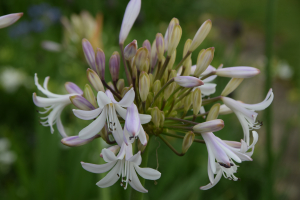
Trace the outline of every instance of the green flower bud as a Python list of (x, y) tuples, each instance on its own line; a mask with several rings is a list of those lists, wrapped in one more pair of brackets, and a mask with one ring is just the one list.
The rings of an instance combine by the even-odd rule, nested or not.
[(164, 39), (162, 34), (161, 33), (157, 33), (156, 36), (156, 51), (158, 56), (158, 60), (161, 61), (164, 56)]
[(182, 148), (182, 153), (186, 153), (192, 144), (194, 140), (195, 136), (195, 134), (191, 131), (189, 131), (185, 136), (183, 139)]
[(140, 97), (143, 103), (144, 102), (148, 99), (147, 98), (149, 92), (150, 86), (150, 79), (147, 73), (145, 72), (141, 72), (139, 79), (139, 89)]
[(137, 70), (141, 71), (141, 69), (144, 65), (147, 59), (148, 55), (148, 51), (146, 47), (142, 47), (138, 49), (136, 54), (135, 56), (134, 63), (137, 69)]
[(170, 38), (173, 32), (173, 30), (175, 25), (179, 25), (179, 20), (177, 18), (173, 18), (170, 22), (164, 37), (165, 45), (164, 45), (165, 47), (165, 51), (169, 50), (168, 49), (169, 38)]
[(136, 54), (137, 50), (137, 42), (138, 41), (134, 40), (132, 42), (127, 45), (124, 49), (124, 55), (125, 59), (130, 61)]
[(178, 45), (181, 38), (182, 33), (182, 29), (181, 29), (180, 25), (175, 25), (173, 31), (172, 30), (172, 34), (168, 35), (170, 36), (168, 42), (168, 54), (166, 55), (171, 56), (173, 52), (174, 52)]
[(125, 85), (124, 79), (119, 79), (117, 83), (117, 87), (118, 91), (122, 91)]
[(192, 93), (188, 94), (184, 99), (184, 112), (186, 112), (190, 109), (192, 102), (193, 98), (192, 100), (193, 94), (194, 93)]
[(154, 124), (154, 126), (158, 128), (160, 126), (161, 116), (161, 111), (156, 107), (154, 107), (151, 111), (151, 113), (152, 119), (151, 119)]
[(87, 77), (89, 81), (93, 87), (96, 91), (100, 91), (105, 92), (102, 82), (96, 72), (91, 69), (87, 69)]
[(173, 66), (175, 62), (176, 56), (176, 49), (172, 54), (169, 62), (167, 66), (168, 71), (169, 70), (172, 70)]
[(198, 77), (204, 72), (209, 65), (213, 59), (214, 55), (214, 47), (213, 47), (206, 49), (199, 52), (197, 60), (197, 64), (196, 69), (194, 73), (195, 76)]
[(212, 120), (217, 119), (217, 118), (219, 114), (220, 107), (220, 103), (217, 103), (213, 105), (210, 110), (206, 119), (206, 121), (208, 121)]
[(156, 80), (153, 85), (153, 92), (155, 96), (160, 90), (161, 88), (161, 81), (160, 80)]
[(156, 47), (156, 40), (154, 40), (153, 44), (152, 42), (151, 53), (151, 57), (150, 61), (151, 73), (154, 69), (154, 68), (156, 65), (158, 59)]
[(91, 87), (87, 84), (86, 83), (84, 90), (84, 95), (83, 93), (84, 98), (88, 100), (95, 108), (98, 108), (98, 103), (97, 105), (96, 99), (93, 92)]
[(208, 20), (204, 22), (198, 30), (193, 39), (191, 46), (190, 45), (189, 51), (191, 51), (191, 52), (195, 50), (202, 42), (206, 37), (210, 31), (212, 26), (212, 24), (211, 20)]
[(163, 111), (161, 111), (161, 115), (160, 126), (163, 127), (165, 119), (165, 116)]
[(149, 74), (150, 82), (150, 90), (154, 89), (153, 88), (154, 78), (153, 74)]
[(196, 88), (193, 92), (193, 114), (196, 115), (198, 114), (202, 105), (202, 97), (201, 90), (200, 88)]
[(232, 78), (228, 83), (224, 89), (221, 94), (221, 96), (226, 96), (228, 95), (236, 89), (243, 80), (243, 78)]

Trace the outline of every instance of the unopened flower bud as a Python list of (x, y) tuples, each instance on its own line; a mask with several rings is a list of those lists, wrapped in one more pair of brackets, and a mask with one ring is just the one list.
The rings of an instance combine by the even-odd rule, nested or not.
[[(143, 145), (140, 141), (141, 140), (136, 141), (138, 142), (137, 146), (138, 144), (138, 150), (142, 152), (140, 153), (143, 153), (147, 145)], [(146, 133), (145, 133), (147, 141), (148, 144), (149, 139), (149, 135)]]
[(173, 18), (170, 22), (165, 34), (164, 39), (165, 43), (164, 47), (165, 45), (165, 51), (169, 50), (168, 49), (168, 44), (170, 36), (172, 33), (175, 25), (179, 25), (179, 20), (177, 18)]
[(224, 89), (221, 94), (221, 96), (226, 96), (228, 95), (236, 89), (243, 80), (243, 78), (232, 78), (228, 83)]
[(142, 47), (138, 49), (136, 54), (135, 56), (134, 63), (137, 69), (137, 70), (141, 71), (140, 69), (143, 67), (148, 57), (148, 51), (146, 47)]
[(232, 113), (233, 111), (224, 104), (220, 106), (219, 114), (222, 115), (224, 115)]
[(170, 117), (174, 117), (177, 116), (177, 111), (173, 110), (169, 115)]
[(98, 108), (98, 103), (97, 105), (96, 99), (93, 92), (91, 87), (87, 84), (86, 83), (84, 90), (84, 98), (90, 102), (95, 108)]
[(160, 90), (161, 88), (161, 81), (160, 80), (156, 80), (153, 85), (153, 92), (155, 96)]
[(147, 72), (149, 71), (149, 65), (150, 63), (148, 58), (147, 58), (145, 63), (140, 69), (141, 73), (142, 71)]
[(109, 61), (109, 68), (111, 75), (113, 81), (117, 81), (119, 76), (120, 62), (120, 56), (118, 52), (114, 52)]
[(98, 135), (96, 135), (91, 138), (87, 139), (82, 139), (78, 137), (80, 136), (72, 136), (64, 138), (61, 141), (61, 143), (65, 145), (70, 147), (81, 146), (90, 142), (99, 137), (101, 136), (97, 134)]
[(157, 33), (156, 36), (156, 48), (159, 62), (160, 61), (161, 61), (164, 55), (164, 39), (162, 34), (161, 33)]
[(160, 122), (160, 126), (163, 127), (165, 119), (165, 115), (163, 111), (161, 111), (161, 117)]
[(170, 37), (168, 43), (168, 54), (166, 55), (171, 56), (174, 51), (177, 47), (181, 38), (182, 33), (182, 29), (181, 29), (180, 25), (175, 25), (171, 35), (169, 35)]
[(65, 87), (68, 92), (68, 93), (73, 94), (71, 93), (76, 93), (82, 95), (83, 93), (83, 91), (74, 83), (70, 82), (66, 82), (65, 85)]
[(200, 123), (193, 127), (193, 129), (196, 133), (200, 133), (215, 132), (220, 130), (223, 129), (224, 125), (224, 121), (220, 119), (216, 119), (208, 121), (201, 123)]
[(105, 76), (105, 55), (103, 51), (99, 48), (97, 48), (96, 55), (96, 71), (99, 76), (102, 79), (100, 80), (104, 80)]
[(238, 66), (240, 67), (230, 67), (218, 69), (216, 71), (216, 75), (223, 77), (241, 78), (249, 78), (254, 76), (260, 73), (260, 70), (252, 67)]
[[(183, 57), (187, 56), (185, 55), (189, 53), (189, 49), (191, 45), (192, 41), (191, 39), (187, 39), (185, 43), (183, 53)], [(185, 60), (183, 63), (183, 66), (186, 66), (189, 61), (190, 59), (191, 61), (191, 52), (190, 54)]]
[(198, 55), (197, 61), (197, 65), (196, 69), (194, 73), (195, 76), (198, 77), (205, 71), (213, 59), (214, 55), (214, 47), (209, 48), (204, 50), (201, 50)]
[(122, 91), (125, 85), (124, 79), (119, 79), (116, 85), (117, 85), (117, 89), (118, 91)]
[(83, 97), (79, 95), (73, 95), (75, 96), (71, 96), (70, 99), (70, 100), (74, 106), (75, 106), (81, 110), (94, 110), (95, 108), (88, 100)]
[(184, 112), (186, 112), (190, 109), (192, 102), (192, 93), (189, 94), (189, 95), (185, 97), (183, 103), (184, 101)]
[(138, 41), (134, 40), (132, 42), (127, 45), (124, 49), (124, 55), (125, 59), (130, 61), (135, 55), (137, 51), (137, 42)]
[(191, 131), (190, 131), (187, 133), (186, 134), (183, 139), (182, 148), (182, 153), (184, 153), (185, 154), (188, 150), (192, 144), (194, 140), (195, 136), (195, 134)]
[(201, 90), (200, 88), (196, 88), (193, 92), (193, 114), (196, 115), (198, 114), (202, 105), (202, 97)]
[(176, 51), (177, 53), (176, 49), (172, 54), (168, 64), (167, 67), (168, 70), (172, 70), (173, 66), (175, 62), (176, 56)]
[(199, 86), (204, 84), (200, 79), (195, 77), (189, 76), (178, 76), (174, 78), (174, 81), (181, 86), (184, 87), (190, 88)]
[[(111, 146), (107, 148), (109, 150), (115, 154), (115, 155), (119, 152), (120, 148), (120, 146), (116, 145), (112, 146)], [(104, 158), (103, 157), (103, 154), (101, 152), (100, 157)]]
[[(164, 100), (167, 100), (176, 88), (177, 84), (173, 82), (173, 83), (170, 84), (164, 91)], [(176, 70), (172, 70), (169, 76), (169, 80), (170, 80), (175, 77), (177, 76)]]
[(151, 111), (151, 113), (152, 119), (151, 119), (154, 124), (154, 126), (158, 128), (160, 126), (161, 116), (161, 111), (156, 107), (154, 107)]
[(113, 83), (111, 82), (109, 82), (107, 83), (109, 87), (113, 89), (115, 92), (115, 88)]
[(156, 40), (154, 40), (153, 44), (152, 42), (151, 53), (151, 57), (150, 62), (151, 72), (153, 71), (155, 66), (156, 66), (157, 60), (158, 59), (156, 47)]
[(184, 66), (184, 71), (182, 75), (183, 76), (189, 76), (190, 75), (192, 62), (191, 58), (187, 58), (184, 63), (183, 68)]
[(87, 39), (83, 39), (82, 42), (83, 51), (87, 62), (91, 68), (95, 71), (96, 71), (95, 54), (94, 50), (91, 44)]
[(124, 42), (128, 35), (138, 15), (140, 11), (141, 5), (141, 0), (130, 0), (126, 8), (122, 23), (120, 32), (119, 37), (119, 44), (124, 44)]
[(204, 22), (198, 30), (194, 37), (191, 45), (189, 49), (190, 52), (191, 50), (191, 52), (195, 50), (203, 41), (206, 37), (210, 31), (212, 26), (212, 24), (211, 20), (208, 20)]
[(143, 47), (146, 47), (148, 51), (148, 58), (150, 61), (151, 56), (150, 51), (151, 53), (151, 45), (149, 40), (145, 40), (143, 43)]
[(154, 89), (153, 88), (154, 78), (153, 74), (147, 74), (149, 75), (150, 83), (150, 90)]
[(100, 91), (105, 92), (102, 82), (96, 72), (91, 69), (87, 69), (87, 77), (89, 81), (93, 87), (96, 91)]
[(23, 16), (23, 13), (15, 13), (6, 15), (0, 17), (0, 29), (9, 26), (14, 23), (21, 17)]
[[(133, 65), (132, 68), (132, 78), (135, 79), (137, 78), (137, 69), (135, 65)], [(133, 84), (135, 84), (134, 82)]]
[(147, 98), (150, 88), (150, 79), (147, 73), (145, 72), (141, 72), (139, 79), (139, 89), (140, 97), (143, 103), (144, 102), (148, 99)]
[(212, 120), (217, 119), (217, 118), (219, 114), (220, 107), (220, 103), (217, 103), (213, 105), (210, 110), (206, 119), (206, 121), (208, 121)]

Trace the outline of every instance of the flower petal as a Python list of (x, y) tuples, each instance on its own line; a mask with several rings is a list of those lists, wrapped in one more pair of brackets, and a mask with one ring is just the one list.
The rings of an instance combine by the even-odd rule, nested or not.
[(103, 173), (108, 171), (116, 164), (117, 160), (116, 161), (107, 163), (106, 164), (96, 165), (98, 164), (93, 164), (82, 162), (81, 163), (82, 167), (86, 170), (93, 173)]
[(66, 133), (65, 132), (64, 128), (62, 124), (61, 119), (59, 116), (58, 119), (56, 121), (57, 128), (62, 137), (64, 138), (68, 137)]
[(243, 102), (242, 106), (248, 109), (250, 109), (258, 111), (263, 110), (270, 106), (270, 105), (272, 102), (274, 98), (274, 93), (273, 95), (272, 89), (270, 89), (265, 99), (261, 103), (253, 104), (244, 104)]
[(115, 154), (111, 151), (107, 149), (103, 149), (101, 153), (102, 153), (103, 158), (105, 162), (113, 162), (117, 160), (118, 160), (118, 159)]
[[(76, 94), (83, 95), (83, 91), (74, 83), (70, 82), (66, 82), (65, 85), (65, 87), (68, 92), (68, 93), (72, 94)], [(46, 88), (45, 86), (44, 84), (44, 88)]]
[(143, 178), (145, 179), (152, 180), (156, 180), (160, 178), (161, 177), (161, 173), (158, 171), (151, 168), (140, 168), (138, 165), (134, 164), (133, 164), (137, 173)]
[(14, 13), (12, 14), (4, 15), (0, 17), (0, 29), (9, 26), (14, 23), (21, 17), (23, 16), (23, 13)]
[(127, 109), (127, 111), (125, 123), (126, 128), (131, 136), (137, 136), (139, 134), (139, 130), (141, 125), (139, 115), (138, 110), (135, 104), (133, 102)]
[(151, 117), (152, 119), (151, 115), (143, 114), (139, 114), (139, 116), (141, 124), (145, 124), (151, 121)]
[(129, 107), (133, 102), (135, 97), (135, 93), (132, 87), (124, 96), (121, 101), (120, 100), (117, 104), (123, 107)]
[(119, 115), (120, 115), (125, 121), (126, 117), (127, 110), (123, 108), (119, 105), (118, 104), (114, 104), (114, 106)]
[(140, 181), (134, 169), (133, 164), (134, 163), (130, 163), (130, 175), (131, 181), (129, 181), (129, 183), (133, 189), (137, 190), (138, 191), (143, 193), (147, 193), (149, 191), (145, 189), (140, 182)]
[(209, 183), (208, 185), (200, 187), (201, 190), (207, 190), (215, 186), (220, 180), (222, 176), (222, 171), (220, 170), (217, 174), (215, 178), (213, 183)]
[(104, 92), (100, 91), (99, 91), (97, 95), (97, 101), (100, 108), (102, 108), (106, 105), (112, 103), (112, 101), (110, 99)]
[(208, 96), (215, 93), (216, 89), (216, 85), (218, 84), (212, 83), (204, 83), (204, 85), (198, 87), (201, 89), (201, 93), (206, 96)]
[(128, 161), (129, 161), (135, 164), (136, 165), (140, 165), (142, 160), (141, 156), (141, 152), (140, 151), (138, 152), (133, 156), (128, 159)]
[(119, 178), (120, 177), (116, 174), (118, 173), (121, 166), (121, 161), (117, 161), (117, 163), (109, 173), (102, 179), (98, 182), (96, 184), (98, 187), (103, 188), (108, 187), (112, 185), (117, 182), (117, 181)]
[(147, 140), (145, 132), (142, 126), (141, 124), (140, 129), (138, 136), (140, 141), (144, 146), (147, 145)]
[(83, 139), (87, 139), (90, 138), (99, 133), (104, 126), (106, 121), (106, 109), (104, 109), (100, 115), (99, 117), (86, 127), (79, 132), (79, 137)]
[(92, 110), (81, 110), (73, 109), (73, 112), (75, 116), (81, 119), (86, 120), (90, 120), (95, 118), (100, 114), (103, 109), (99, 108)]

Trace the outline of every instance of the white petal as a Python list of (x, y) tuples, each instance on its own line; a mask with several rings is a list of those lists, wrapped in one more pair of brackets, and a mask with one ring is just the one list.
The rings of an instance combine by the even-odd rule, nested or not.
[(201, 93), (204, 95), (208, 96), (215, 93), (216, 89), (216, 84), (214, 83), (204, 83), (204, 85), (198, 87), (201, 89)]
[(266, 98), (265, 99), (265, 100), (260, 103), (256, 104), (244, 104), (243, 102), (243, 107), (254, 110), (258, 111), (263, 110), (270, 106), (270, 105), (272, 102), (274, 98), (274, 95), (271, 88), (270, 91), (268, 93)]
[(210, 182), (208, 185), (200, 187), (201, 190), (207, 190), (215, 186), (220, 180), (222, 176), (222, 171), (220, 170), (217, 174), (212, 185)]
[(145, 132), (142, 126), (141, 124), (140, 129), (138, 136), (140, 141), (144, 146), (147, 145), (147, 140)]
[(132, 87), (124, 96), (121, 101), (117, 103), (119, 105), (123, 107), (129, 107), (133, 102), (135, 97), (135, 93)]
[(105, 162), (113, 162), (117, 160), (118, 160), (118, 159), (113, 152), (107, 149), (103, 149), (101, 153)]
[(106, 109), (104, 109), (100, 115), (99, 117), (86, 127), (79, 132), (79, 137), (83, 139), (87, 139), (90, 138), (99, 133), (104, 126), (106, 122)]
[(132, 163), (129, 164), (131, 164), (130, 167), (130, 171), (131, 181), (129, 181), (129, 183), (133, 189), (137, 190), (138, 191), (143, 193), (147, 193), (149, 191), (145, 189), (140, 182), (140, 181), (135, 171)]
[(121, 160), (124, 158), (126, 151), (125, 153), (126, 149), (126, 144), (123, 142), (121, 146), (120, 150), (117, 156), (118, 159)]
[(156, 180), (160, 178), (161, 177), (161, 173), (158, 171), (151, 168), (140, 168), (138, 165), (134, 164), (135, 169), (136, 171), (142, 178), (150, 180)]
[(119, 115), (120, 115), (125, 121), (126, 117), (127, 110), (123, 108), (119, 105), (118, 104), (114, 104), (114, 106)]
[(201, 80), (205, 83), (207, 83), (212, 81), (217, 78), (217, 75), (213, 75), (206, 78), (207, 79)]
[(101, 113), (102, 109), (103, 108), (96, 108), (98, 109), (90, 110), (81, 110), (73, 109), (73, 112), (75, 116), (81, 119), (86, 120), (90, 120), (95, 118)]
[(115, 121), (115, 126), (116, 130), (113, 130), (112, 133), (114, 137), (115, 140), (119, 146), (121, 146), (123, 142), (123, 131), (120, 123), (118, 117), (117, 119), (117, 115), (115, 111), (113, 113)]
[(152, 119), (151, 115), (143, 114), (139, 114), (141, 124), (145, 124), (151, 121), (151, 117)]
[(99, 91), (97, 95), (97, 101), (100, 109), (101, 108), (102, 108), (106, 105), (112, 103), (112, 101), (110, 99), (104, 92), (100, 91)]
[(137, 136), (139, 133), (140, 127), (141, 125), (138, 110), (135, 104), (133, 102), (127, 109), (127, 111), (125, 123), (126, 128), (131, 136)]
[(66, 133), (65, 132), (64, 128), (62, 124), (61, 119), (62, 118), (58, 117), (56, 122), (57, 128), (62, 137), (64, 138), (68, 137)]
[(209, 74), (210, 73), (217, 70), (215, 69), (217, 68), (212, 67), (214, 66), (209, 65), (205, 71), (201, 74), (201, 78), (202, 77)]
[(121, 161), (118, 161), (117, 163), (109, 173), (102, 179), (98, 182), (97, 181), (96, 185), (102, 188), (108, 187), (112, 185), (117, 182), (117, 181), (119, 178), (120, 177), (116, 174), (118, 173), (121, 166)]
[(14, 13), (12, 14), (4, 15), (0, 17), (0, 29), (9, 26), (17, 21), (23, 14), (24, 13)]
[(208, 176), (211, 183), (213, 183), (214, 179), (214, 172), (213, 174), (212, 169), (210, 163), (210, 157), (208, 157), (208, 167), (207, 165), (208, 169)]
[(142, 160), (141, 156), (141, 152), (140, 151), (133, 156), (128, 159), (128, 161), (132, 162), (136, 165), (140, 165)]
[(82, 167), (86, 170), (93, 173), (103, 173), (108, 171), (115, 165), (117, 161), (113, 161), (115, 162), (110, 162), (105, 164), (97, 165), (98, 164), (93, 164), (81, 162)]
[(216, 172), (216, 169), (215, 158), (214, 154), (210, 146), (211, 145), (208, 145), (206, 144), (207, 149), (208, 153), (208, 158), (209, 156), (208, 162), (210, 162), (210, 166), (212, 171), (215, 175)]
[(244, 140), (247, 144), (248, 146), (250, 141), (249, 131), (249, 127), (248, 123), (242, 114), (238, 112), (235, 113), (239, 120), (243, 129), (244, 136)]

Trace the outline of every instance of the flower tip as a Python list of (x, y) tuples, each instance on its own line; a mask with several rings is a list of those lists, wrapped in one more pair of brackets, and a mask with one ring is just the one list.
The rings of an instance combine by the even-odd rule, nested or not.
[(103, 154), (101, 152), (100, 157), (103, 158)]

